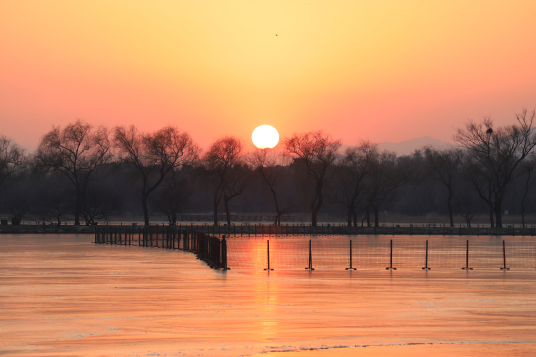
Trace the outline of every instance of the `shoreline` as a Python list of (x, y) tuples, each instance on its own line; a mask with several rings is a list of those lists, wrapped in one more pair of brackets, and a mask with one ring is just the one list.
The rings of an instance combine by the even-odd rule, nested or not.
[[(502, 228), (493, 228), (476, 226), (468, 227), (463, 226), (449, 227), (439, 224), (425, 224), (405, 226), (386, 225), (379, 227), (352, 227), (332, 225), (325, 225), (314, 227), (301, 224), (276, 226), (259, 224), (235, 225), (229, 227), (222, 225), (215, 227), (211, 225), (189, 224), (177, 224), (178, 229), (194, 230), (211, 235), (234, 237), (233, 236), (245, 237), (273, 235), (278, 236), (296, 236), (307, 235), (330, 236), (352, 235), (413, 236), (530, 236), (536, 235), (536, 228), (532, 225), (522, 228), (513, 224)], [(110, 225), (82, 226), (66, 225), (59, 226), (53, 225), (0, 225), (0, 234), (95, 234), (96, 228), (113, 230), (124, 229), (136, 234), (144, 225)], [(150, 227), (169, 227), (164, 224), (155, 224)]]

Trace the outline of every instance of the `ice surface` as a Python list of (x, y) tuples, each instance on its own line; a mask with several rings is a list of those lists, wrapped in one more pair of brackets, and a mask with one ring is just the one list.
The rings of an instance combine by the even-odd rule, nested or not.
[(392, 272), (381, 268), (354, 270), (276, 270), (269, 273), (258, 269), (235, 269), (225, 272), (210, 269), (191, 253), (163, 249), (92, 244), (93, 236), (57, 235), (0, 235), (0, 354), (19, 356), (252, 356), (351, 356), (534, 355), (536, 348), (536, 269), (502, 271), (497, 268), (466, 271), (459, 269), (401, 269)]

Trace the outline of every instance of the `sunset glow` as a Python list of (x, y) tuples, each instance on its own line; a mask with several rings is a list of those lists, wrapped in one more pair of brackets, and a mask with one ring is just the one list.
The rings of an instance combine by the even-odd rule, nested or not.
[(360, 139), (397, 142), (427, 135), (451, 143), (454, 128), (462, 126), (469, 117), (478, 120), (489, 114), (500, 125), (511, 121), (516, 111), (536, 107), (536, 47), (531, 45), (536, 29), (532, 16), (536, 11), (536, 2), (461, 1), (437, 2), (407, 1), (360, 2), (356, 1), (214, 1), (148, 2), (114, 1), (68, 2), (56, 0), (38, 1), (5, 1), (0, 4), (0, 35), (3, 51), (0, 61), (0, 112), (1, 132), (27, 148), (35, 148), (40, 137), (54, 125), (63, 125), (78, 118), (96, 125), (135, 125), (142, 131), (154, 130), (172, 124), (188, 132), (204, 148), (221, 135), (234, 135), (246, 139), (259, 122), (270, 120), (284, 138), (295, 132), (323, 130), (347, 144), (355, 144)]

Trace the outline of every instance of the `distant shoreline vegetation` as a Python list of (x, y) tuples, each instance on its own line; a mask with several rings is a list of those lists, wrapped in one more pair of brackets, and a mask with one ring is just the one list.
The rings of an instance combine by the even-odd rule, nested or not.
[(510, 223), (528, 227), (535, 222), (536, 207), (535, 172), (536, 163), (534, 121), (536, 113), (523, 110), (510, 125), (496, 128), (488, 117), (478, 123), (471, 121), (454, 132), (454, 139), (460, 147), (448, 149), (424, 147), (409, 155), (398, 156), (367, 141), (341, 150), (341, 142), (320, 131), (297, 133), (283, 139), (276, 149), (260, 149), (245, 153), (244, 142), (232, 136), (219, 137), (204, 153), (187, 133), (171, 125), (145, 134), (133, 126), (108, 129), (77, 120), (64, 127), (55, 127), (42, 137), (36, 152), (27, 154), (14, 141), (0, 135), (0, 215), (10, 223), (28, 222), (63, 227), (67, 220), (82, 228), (124, 217), (142, 218), (140, 224), (149, 224), (156, 219), (179, 225), (186, 215), (204, 214), (213, 226), (238, 224), (252, 215), (263, 216), (250, 219), (279, 226), (288, 222), (303, 221), (314, 227), (329, 222), (341, 222), (350, 227), (381, 227), (389, 222), (401, 222), (392, 217), (436, 217), (435, 223), (455, 227), (461, 223), (467, 227), (485, 223), (489, 227), (506, 228)]

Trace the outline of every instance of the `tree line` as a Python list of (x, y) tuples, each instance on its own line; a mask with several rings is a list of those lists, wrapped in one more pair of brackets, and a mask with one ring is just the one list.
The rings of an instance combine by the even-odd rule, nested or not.
[(478, 122), (470, 121), (454, 133), (454, 140), (458, 145), (442, 150), (426, 146), (409, 155), (399, 157), (393, 152), (379, 150), (377, 145), (366, 141), (342, 150), (342, 142), (321, 131), (298, 133), (282, 140), (278, 149), (258, 149), (252, 152), (246, 152), (244, 143), (236, 137), (226, 136), (216, 139), (204, 153), (188, 133), (173, 126), (167, 126), (153, 132), (141, 132), (134, 126), (120, 126), (109, 129), (77, 120), (63, 127), (56, 126), (42, 137), (35, 152), (28, 154), (17, 144), (4, 136), (0, 136), (0, 207), (4, 215), (9, 215), (14, 223), (30, 219), (60, 225), (73, 218), (75, 225), (95, 223), (117, 217), (136, 219), (142, 216), (146, 226), (155, 215), (166, 217), (170, 224), (176, 224), (181, 213), (212, 213), (214, 225), (218, 225), (221, 209), (225, 213), (226, 223), (231, 225), (231, 213), (269, 212), (278, 226), (285, 215), (308, 212), (312, 226), (318, 225), (318, 216), (322, 213), (345, 219), (347, 225), (379, 226), (383, 211), (419, 216), (435, 213), (447, 216), (452, 227), (456, 215), (461, 216), (469, 226), (476, 215), (486, 213), (491, 227), (502, 227), (504, 211), (521, 216), (524, 227), (526, 214), (536, 212), (533, 188), (534, 180), (536, 134), (532, 131), (536, 112), (525, 110), (515, 116), (515, 123), (495, 128), (490, 117)]

